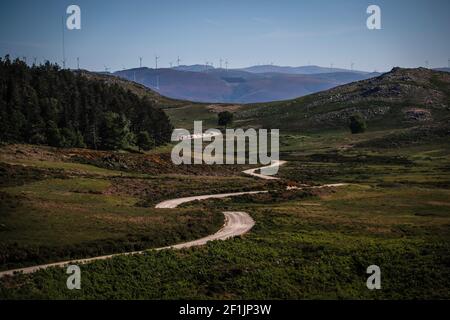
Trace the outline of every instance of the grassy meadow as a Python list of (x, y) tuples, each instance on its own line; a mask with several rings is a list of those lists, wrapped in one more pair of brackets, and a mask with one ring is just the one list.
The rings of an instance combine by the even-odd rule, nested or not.
[[(241, 175), (239, 166), (231, 168), (215, 167), (216, 172), (200, 168), (193, 171), (154, 174), (141, 171), (109, 169), (95, 161), (95, 165), (45, 157), (49, 164), (8, 151), (2, 157), (3, 182), (0, 191), (2, 202), (0, 220), (1, 268), (84, 256), (161, 246), (199, 237), (217, 231), (223, 223), (222, 211), (246, 211), (257, 223), (245, 237), (213, 242), (203, 247), (180, 250), (150, 251), (140, 256), (123, 256), (82, 266), (82, 289), (71, 291), (67, 289), (65, 270), (56, 268), (0, 280), (0, 297), (6, 299), (38, 298), (43, 299), (365, 299), (450, 299), (450, 147), (447, 140), (437, 139), (431, 143), (406, 143), (395, 148), (383, 146), (383, 142), (397, 130), (384, 130), (355, 135), (342, 131), (301, 134), (285, 132), (280, 138), (282, 159), (290, 161), (279, 171), (280, 183), (270, 183)], [(265, 194), (189, 203), (175, 210), (155, 210), (152, 206), (159, 201), (189, 195), (245, 190), (272, 190)], [(366, 288), (367, 267), (374, 264), (381, 266), (382, 289), (371, 291)], [(284, 185), (318, 185), (344, 182), (345, 186), (285, 191)]]

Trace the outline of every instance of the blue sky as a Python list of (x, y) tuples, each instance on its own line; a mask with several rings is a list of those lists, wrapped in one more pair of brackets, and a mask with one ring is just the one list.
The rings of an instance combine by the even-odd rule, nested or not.
[[(310, 64), (350, 68), (350, 63), (354, 61), (356, 69), (385, 71), (395, 66), (411, 67), (424, 66), (427, 59), (431, 67), (447, 66), (447, 62), (450, 57), (450, 18), (450, 1), (446, 0), (291, 0), (268, 1), (264, 0), (130, 0), (126, 1), (102, 0), (53, 0), (47, 1), (3, 0), (0, 5), (0, 55), (26, 56), (31, 62), (35, 56), (39, 61), (46, 59), (61, 63), (62, 59), (61, 38), (61, 20), (68, 5), (77, 3), (81, 8), (82, 30), (65, 31), (66, 45), (66, 58), (68, 67), (76, 67), (76, 57), (80, 57), (81, 67), (92, 70), (103, 70), (105, 65), (112, 70), (139, 66), (138, 56), (143, 56), (143, 65), (154, 68), (154, 55), (160, 55), (159, 66), (167, 67), (180, 56), (183, 64), (213, 62), (217, 67), (220, 58), (227, 59), (231, 68), (267, 63), (296, 66)], [(366, 29), (367, 7), (371, 4), (380, 5), (382, 12), (382, 30), (370, 30)]]

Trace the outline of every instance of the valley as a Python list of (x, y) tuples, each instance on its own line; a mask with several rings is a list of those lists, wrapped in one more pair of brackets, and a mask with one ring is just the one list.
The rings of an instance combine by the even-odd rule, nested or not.
[(20, 317), (23, 312), (64, 317), (69, 314), (129, 317), (134, 311), (153, 319), (227, 319), (247, 318), (288, 319), (309, 313), (324, 318), (421, 314), (429, 318), (445, 313), (450, 296), (450, 82), (449, 1), (324, 1), (199, 0), (139, 1), (12, 1), (0, 2), (0, 284), (0, 310)]
[[(255, 105), (199, 104), (165, 98), (131, 82), (99, 75), (88, 79), (101, 82), (106, 92), (111, 84), (120, 95), (122, 85), (134, 94), (153, 99), (152, 105), (165, 112), (173, 126), (192, 129), (194, 120), (204, 120), (204, 126), (217, 127), (217, 113), (228, 109), (235, 115), (231, 128), (280, 128), (280, 167), (276, 179), (263, 179), (256, 165), (174, 165), (169, 155), (175, 143), (166, 142), (145, 151), (132, 146), (125, 150), (101, 150), (20, 143), (4, 143), (0, 148), (0, 272), (58, 262), (91, 259), (81, 266), (83, 280), (81, 290), (67, 290), (65, 269), (53, 266), (31, 273), (7, 275), (0, 279), (0, 298), (6, 299), (447, 299), (450, 295), (450, 232), (450, 154), (448, 118), (449, 74), (421, 69), (396, 69), (379, 77), (354, 83), (293, 100)], [(366, 267), (374, 264), (380, 266), (383, 274), (383, 289), (372, 291), (366, 288)], [(367, 131), (352, 135), (347, 125), (348, 115), (360, 112), (367, 123)], [(150, 250), (175, 246), (177, 250)]]
[(199, 66), (199, 68), (170, 68), (153, 69), (144, 67), (118, 71), (113, 74), (118, 77), (141, 84), (165, 96), (175, 99), (187, 100), (196, 102), (231, 103), (256, 103), (291, 99), (317, 92), (355, 81), (377, 77), (380, 73), (374, 73), (355, 71), (323, 68), (317, 73), (294, 73), (275, 70), (279, 72), (252, 72), (253, 69), (217, 69)]

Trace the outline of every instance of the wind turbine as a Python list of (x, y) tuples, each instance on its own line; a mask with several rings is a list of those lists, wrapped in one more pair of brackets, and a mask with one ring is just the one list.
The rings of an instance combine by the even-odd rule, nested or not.
[(139, 58), (139, 67), (142, 68), (142, 59), (144, 58), (140, 57)]
[(225, 63), (226, 71), (228, 71), (228, 60), (225, 60)]
[[(160, 57), (157, 55), (155, 55), (155, 70), (159, 69), (158, 68), (158, 61)], [(156, 89), (159, 89), (159, 74), (157, 74), (156, 77)]]
[(62, 56), (63, 69), (65, 69), (66, 65), (65, 50), (65, 31), (64, 20), (64, 16), (62, 16)]
[(354, 64), (352, 61), (351, 63), (351, 70), (352, 72), (354, 68)]
[(78, 71), (80, 68), (80, 59), (81, 58), (77, 57), (77, 67)]
[(179, 56), (177, 58), (177, 66), (179, 67), (180, 66), (180, 62), (181, 60)]

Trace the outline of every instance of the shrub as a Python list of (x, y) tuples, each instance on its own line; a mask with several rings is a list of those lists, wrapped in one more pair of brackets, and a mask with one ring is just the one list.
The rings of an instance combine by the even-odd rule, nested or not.
[(227, 125), (231, 124), (233, 120), (233, 115), (231, 112), (227, 111), (223, 111), (218, 114), (218, 124), (219, 126), (223, 126), (227, 127)]
[(154, 145), (154, 141), (151, 139), (149, 134), (145, 131), (141, 131), (137, 136), (137, 145), (139, 148), (140, 151), (141, 149), (145, 151), (150, 150)]
[(352, 134), (356, 134), (365, 132), (367, 125), (363, 117), (359, 114), (355, 114), (350, 117), (349, 125), (350, 131), (351, 129)]

